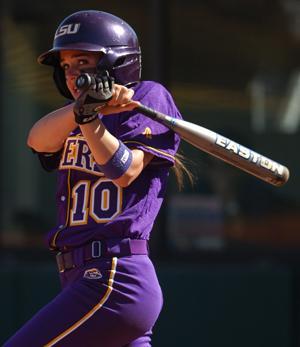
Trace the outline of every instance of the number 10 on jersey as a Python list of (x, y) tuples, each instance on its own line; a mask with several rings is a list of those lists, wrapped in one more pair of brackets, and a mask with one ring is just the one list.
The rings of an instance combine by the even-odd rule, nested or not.
[(87, 180), (81, 180), (74, 185), (71, 192), (72, 200), (72, 207), (70, 211), (70, 226), (84, 225), (87, 224), (90, 216), (96, 223), (106, 223), (114, 219), (122, 210), (122, 188), (116, 185), (110, 180), (101, 178), (93, 183)]

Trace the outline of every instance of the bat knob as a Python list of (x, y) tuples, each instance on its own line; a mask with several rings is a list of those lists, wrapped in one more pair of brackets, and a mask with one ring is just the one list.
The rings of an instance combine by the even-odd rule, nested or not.
[(76, 85), (78, 89), (83, 89), (87, 88), (91, 85), (92, 81), (92, 80), (89, 74), (85, 73), (78, 76), (76, 80)]

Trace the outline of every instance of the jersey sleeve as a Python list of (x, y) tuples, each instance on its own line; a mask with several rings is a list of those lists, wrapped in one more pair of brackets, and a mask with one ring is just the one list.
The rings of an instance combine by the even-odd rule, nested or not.
[(60, 150), (54, 153), (48, 153), (36, 152), (36, 151), (32, 149), (33, 152), (38, 155), (39, 160), (44, 170), (48, 171), (49, 172), (56, 170), (58, 168), (61, 157), (63, 150), (63, 149)]
[[(152, 165), (159, 164), (164, 164), (170, 166), (174, 165), (175, 155), (178, 149), (180, 141), (180, 137), (165, 126), (155, 121), (136, 111), (129, 112), (129, 113), (121, 118), (121, 122), (119, 126), (119, 138), (130, 148), (137, 148), (150, 153), (154, 154), (154, 158), (151, 163)], [(182, 118), (169, 92), (161, 85), (157, 83), (152, 83), (142, 93), (137, 92), (133, 99), (140, 101), (143, 104), (158, 111), (176, 118)]]

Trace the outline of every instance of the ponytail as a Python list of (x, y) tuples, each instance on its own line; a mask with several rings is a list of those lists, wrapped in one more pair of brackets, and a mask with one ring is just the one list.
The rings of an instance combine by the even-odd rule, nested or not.
[(184, 181), (185, 175), (188, 179), (188, 180), (193, 187), (195, 179), (195, 178), (193, 173), (188, 169), (186, 165), (186, 161), (185, 157), (181, 154), (177, 153), (175, 156), (175, 164), (173, 168), (175, 175), (179, 191), (181, 191), (184, 187)]

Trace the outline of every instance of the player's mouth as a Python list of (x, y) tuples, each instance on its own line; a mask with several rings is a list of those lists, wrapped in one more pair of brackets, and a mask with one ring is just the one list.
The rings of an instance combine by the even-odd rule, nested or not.
[(74, 87), (73, 89), (73, 93), (76, 95), (79, 95), (80, 94), (80, 90), (78, 88)]
[(78, 98), (81, 92), (75, 85), (73, 85), (69, 87), (69, 89), (71, 92), (71, 93), (75, 99)]

